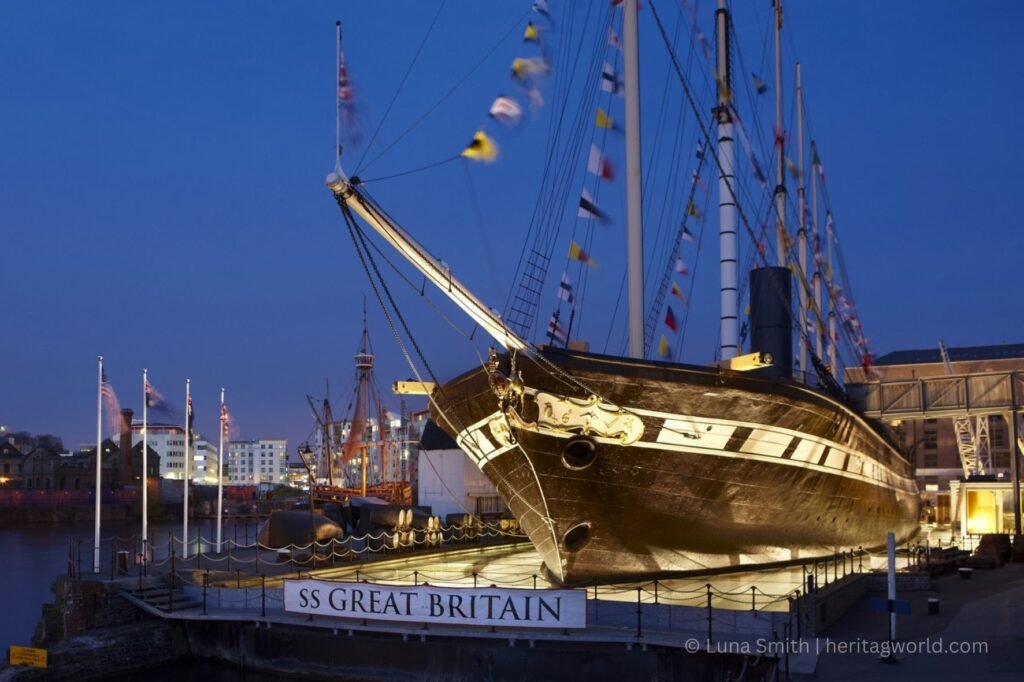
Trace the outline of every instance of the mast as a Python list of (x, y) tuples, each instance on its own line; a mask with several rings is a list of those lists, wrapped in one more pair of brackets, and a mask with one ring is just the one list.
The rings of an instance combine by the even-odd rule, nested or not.
[(336, 160), (334, 172), (340, 175), (341, 171), (340, 159), (341, 155), (341, 143), (340, 136), (342, 109), (345, 94), (344, 89), (348, 87), (347, 82), (347, 74), (341, 44), (341, 24), (340, 20), (336, 22), (336, 40), (337, 50), (338, 80), (336, 98), (336, 135), (335, 152)]
[(837, 363), (836, 344), (837, 337), (834, 286), (832, 282), (833, 266), (833, 243), (834, 237), (831, 213), (827, 210), (825, 227), (827, 244), (827, 262), (826, 273), (828, 278), (826, 283), (830, 297), (829, 328), (829, 357), (830, 365), (833, 376), (839, 376)]
[(222, 542), (222, 525), (223, 491), (224, 451), (224, 437), (227, 425), (225, 402), (225, 390), (222, 386), (220, 394), (220, 429), (218, 457), (217, 486), (217, 512), (216, 535), (216, 550), (218, 554), (221, 552)]
[(718, 102), (714, 112), (718, 127), (719, 197), (720, 286), (720, 361), (728, 360), (739, 355), (738, 327), (737, 210), (732, 189), (734, 185), (734, 154), (733, 125), (730, 105), (731, 85), (729, 30), (730, 15), (725, 6), (725, 0), (719, 0), (716, 15), (717, 56), (716, 79), (718, 83)]
[(807, 260), (806, 206), (804, 172), (804, 159), (802, 105), (801, 66), (799, 61), (796, 65), (796, 105), (798, 141), (798, 149), (796, 165), (798, 176), (798, 259), (800, 270), (800, 277), (798, 283), (798, 290), (800, 306), (800, 331), (798, 335), (799, 357), (800, 370), (805, 384), (809, 375), (808, 366), (807, 324), (808, 320)]
[(186, 394), (184, 447), (185, 458), (183, 480), (183, 539), (182, 558), (186, 559), (188, 555), (188, 501), (190, 469), (190, 449), (191, 445), (190, 440), (191, 412), (190, 379), (186, 379)]
[(627, 210), (627, 290), (629, 337), (629, 356), (635, 358), (643, 358), (644, 354), (643, 241), (642, 228), (640, 130), (639, 105), (639, 73), (637, 0), (625, 0), (623, 11), (623, 49), (625, 111)]
[(144, 368), (143, 373), (144, 384), (143, 399), (143, 410), (142, 473), (141, 477), (142, 485), (142, 532), (141, 539), (143, 551), (144, 561), (148, 558), (147, 546), (148, 540), (148, 473), (147, 459), (148, 443), (148, 407), (149, 397), (148, 370)]
[[(821, 237), (818, 221), (817, 183), (818, 165), (818, 159), (815, 142), (812, 138), (811, 144), (812, 160), (811, 174), (812, 212), (812, 223), (815, 246), (814, 250), (815, 270), (813, 282), (814, 290), (814, 301), (819, 320), (823, 314), (822, 301), (822, 281), (821, 262), (822, 256), (820, 247)], [(823, 358), (823, 341), (820, 326), (816, 325), (815, 331), (816, 345), (816, 353), (818, 358)]]
[(776, 243), (776, 265), (786, 267), (786, 245), (788, 240), (786, 229), (786, 196), (784, 158), (784, 140), (782, 112), (781, 50), (782, 6), (782, 0), (774, 0), (775, 8), (775, 83), (776, 127), (775, 131), (776, 153), (776, 179), (777, 183), (775, 193), (777, 228)]
[(95, 497), (94, 538), (93, 573), (100, 573), (101, 502), (102, 488), (101, 482), (102, 472), (101, 454), (102, 450), (102, 423), (103, 401), (103, 358), (100, 354), (98, 358), (97, 430), (97, 438), (94, 493)]

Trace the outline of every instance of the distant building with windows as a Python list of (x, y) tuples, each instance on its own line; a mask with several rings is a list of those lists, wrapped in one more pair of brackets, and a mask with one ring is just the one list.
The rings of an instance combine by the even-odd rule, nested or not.
[[(890, 424), (900, 436), (914, 466), (917, 484), (921, 494), (923, 515), (926, 520), (949, 524), (953, 513), (950, 482), (957, 482), (964, 476), (953, 418), (902, 419)], [(947, 348), (953, 375), (1000, 373), (1024, 370), (1024, 344)], [(947, 371), (937, 345), (934, 349), (896, 351), (876, 359), (869, 381), (888, 381), (947, 376)], [(985, 473), (996, 481), (1009, 481), (1011, 449), (1009, 424), (1003, 414), (980, 417), (987, 422), (982, 429), (987, 425), (991, 466)], [(846, 382), (864, 383), (865, 377), (863, 368), (851, 368), (846, 371)], [(971, 421), (977, 438), (977, 417), (972, 416)]]
[[(149, 421), (147, 425), (148, 435), (147, 443), (149, 448), (160, 454), (160, 464), (159, 477), (180, 480), (184, 479), (185, 463), (185, 443), (184, 430), (182, 426)], [(143, 425), (141, 420), (132, 420), (132, 447), (141, 443), (143, 439)]]
[(288, 485), (287, 439), (266, 438), (257, 440), (233, 441), (226, 445), (226, 466), (224, 484), (237, 486), (266, 484), (275, 485)]

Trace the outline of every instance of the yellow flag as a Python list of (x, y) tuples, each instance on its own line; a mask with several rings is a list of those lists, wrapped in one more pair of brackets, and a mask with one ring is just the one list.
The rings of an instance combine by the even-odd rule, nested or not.
[(668, 358), (670, 355), (670, 349), (668, 341), (665, 335), (662, 334), (658, 345), (658, 349), (659, 355), (663, 358)]
[(528, 22), (523, 38), (524, 41), (529, 41), (533, 40), (535, 41), (539, 39), (539, 32), (532, 22)]
[(470, 144), (461, 152), (461, 156), (471, 159), (484, 162), (492, 162), (496, 160), (498, 155), (498, 146), (482, 131), (477, 131), (474, 136)]
[(595, 126), (599, 128), (610, 129), (614, 127), (614, 123), (610, 116), (601, 108), (598, 108), (596, 113), (595, 122)]

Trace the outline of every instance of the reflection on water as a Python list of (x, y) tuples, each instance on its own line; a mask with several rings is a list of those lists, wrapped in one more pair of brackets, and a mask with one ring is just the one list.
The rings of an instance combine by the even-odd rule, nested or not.
[[(110, 676), (104, 679), (119, 682), (134, 682), (143, 678), (148, 682), (177, 682), (181, 680), (200, 680), (204, 682), (280, 682), (291, 679), (297, 679), (297, 677), (272, 675), (225, 665), (203, 660), (194, 660), (122, 675)], [(343, 680), (335, 676), (335, 680)]]
[[(71, 525), (32, 524), (13, 527), (0, 527), (0, 584), (4, 585), (5, 618), (0, 618), (0, 644), (5, 648), (12, 644), (29, 646), (36, 623), (40, 620), (42, 604), (53, 602), (52, 584), (58, 575), (66, 574), (70, 557), (69, 548), (72, 544), (81, 557), (83, 574), (90, 572), (93, 555), (93, 527), (91, 523)], [(100, 558), (100, 572), (107, 575), (110, 571), (111, 547), (117, 537), (130, 543), (132, 535), (139, 536), (141, 529), (138, 523), (117, 522), (103, 524)], [(150, 524), (149, 531), (154, 547), (168, 547), (173, 536), (180, 548), (182, 526), (178, 524)], [(224, 542), (237, 537), (239, 544), (255, 538), (257, 523), (226, 521), (221, 528)], [(216, 530), (214, 521), (204, 520), (190, 524), (190, 541), (194, 550), (197, 536), (205, 541), (215, 537)]]

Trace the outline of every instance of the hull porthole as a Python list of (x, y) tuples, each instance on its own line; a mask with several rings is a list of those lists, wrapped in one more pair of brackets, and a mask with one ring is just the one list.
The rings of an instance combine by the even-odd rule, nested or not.
[(597, 444), (593, 439), (587, 436), (574, 436), (568, 440), (563, 449), (562, 456), (562, 462), (565, 467), (571, 470), (581, 470), (590, 466), (596, 459), (596, 450)]
[(583, 548), (589, 540), (591, 535), (591, 522), (583, 522), (575, 525), (567, 531), (563, 537), (563, 544), (568, 551), (574, 552)]

